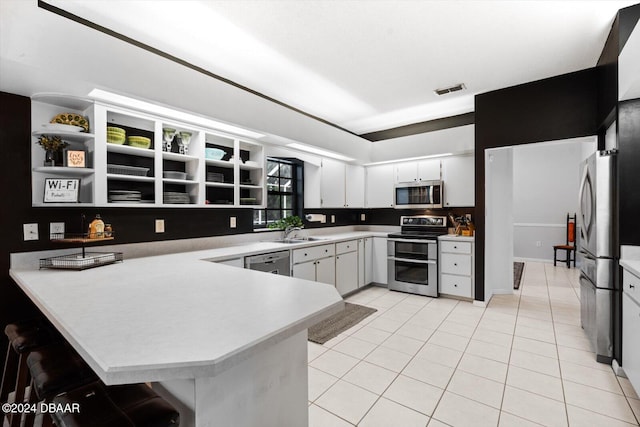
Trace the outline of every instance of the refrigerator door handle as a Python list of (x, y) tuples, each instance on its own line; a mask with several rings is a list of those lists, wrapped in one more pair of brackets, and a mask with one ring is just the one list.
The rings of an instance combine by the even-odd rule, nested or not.
[[(585, 165), (583, 175), (581, 181), (579, 193), (579, 204), (581, 221), (583, 226), (580, 229), (581, 236), (584, 241), (588, 241), (587, 235), (589, 235), (591, 227), (591, 220), (588, 224), (585, 219), (584, 205), (583, 203), (584, 197), (584, 193), (587, 183), (590, 183), (590, 180), (588, 170), (588, 165), (589, 164)], [(593, 195), (592, 198), (592, 205), (587, 208), (591, 209), (590, 218), (593, 214)]]

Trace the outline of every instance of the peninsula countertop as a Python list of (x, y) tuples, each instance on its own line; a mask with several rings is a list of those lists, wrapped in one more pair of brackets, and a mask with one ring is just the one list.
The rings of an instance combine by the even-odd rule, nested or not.
[[(248, 270), (206, 261), (222, 255), (219, 250), (213, 249), (142, 258), (128, 259), (123, 262), (82, 271), (56, 270), (17, 267), (10, 270), (10, 275), (106, 384), (118, 384), (195, 378), (204, 376), (213, 377), (261, 351), (307, 328), (342, 309), (344, 302), (334, 287), (320, 283)], [(249, 252), (273, 250), (285, 244), (257, 243)]]

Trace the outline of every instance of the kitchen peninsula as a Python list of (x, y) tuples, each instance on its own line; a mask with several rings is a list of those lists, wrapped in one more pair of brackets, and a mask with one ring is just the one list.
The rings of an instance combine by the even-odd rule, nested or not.
[(152, 383), (154, 389), (173, 404), (181, 412), (181, 426), (211, 426), (215, 425), (254, 426), (308, 425), (307, 394), (307, 328), (342, 309), (344, 303), (334, 287), (304, 280), (267, 274), (205, 261), (209, 251), (198, 251), (126, 260), (122, 263), (82, 271), (42, 270), (17, 266), (10, 271), (11, 276), (107, 385), (146, 382)]

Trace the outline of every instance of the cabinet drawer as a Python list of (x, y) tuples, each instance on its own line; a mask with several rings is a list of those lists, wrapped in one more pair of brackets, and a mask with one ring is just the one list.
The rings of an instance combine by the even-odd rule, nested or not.
[(444, 274), (441, 274), (440, 293), (470, 298), (472, 297), (471, 281), (471, 277), (467, 276), (459, 276)]
[(308, 261), (326, 257), (335, 255), (335, 244), (328, 244), (324, 245), (315, 246), (293, 250), (293, 262), (294, 264)]
[(464, 275), (471, 276), (471, 256), (467, 255), (460, 255), (456, 254), (442, 253), (441, 258), (440, 264), (442, 273), (446, 273), (460, 275)]
[(640, 278), (639, 278), (625, 269), (623, 271), (623, 292), (629, 295), (636, 302), (640, 305)]
[(336, 243), (336, 253), (339, 254), (350, 252), (357, 250), (358, 246), (358, 241), (356, 240), (351, 240), (353, 241), (348, 241), (344, 242)]
[(626, 293), (623, 296), (623, 302), (622, 307), (623, 311), (622, 328), (622, 358), (623, 368), (628, 378), (636, 390), (640, 390), (640, 340), (637, 339), (640, 335), (640, 305), (636, 304)]
[(441, 241), (440, 243), (442, 252), (452, 253), (467, 254), (471, 254), (471, 242), (447, 241)]

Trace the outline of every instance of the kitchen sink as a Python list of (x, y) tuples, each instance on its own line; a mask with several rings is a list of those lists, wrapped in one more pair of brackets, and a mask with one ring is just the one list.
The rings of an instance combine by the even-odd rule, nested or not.
[(320, 241), (325, 240), (324, 238), (314, 237), (302, 237), (298, 238), (283, 239), (275, 240), (271, 240), (268, 242), (281, 243), (285, 243), (290, 244), (307, 242), (312, 241)]

